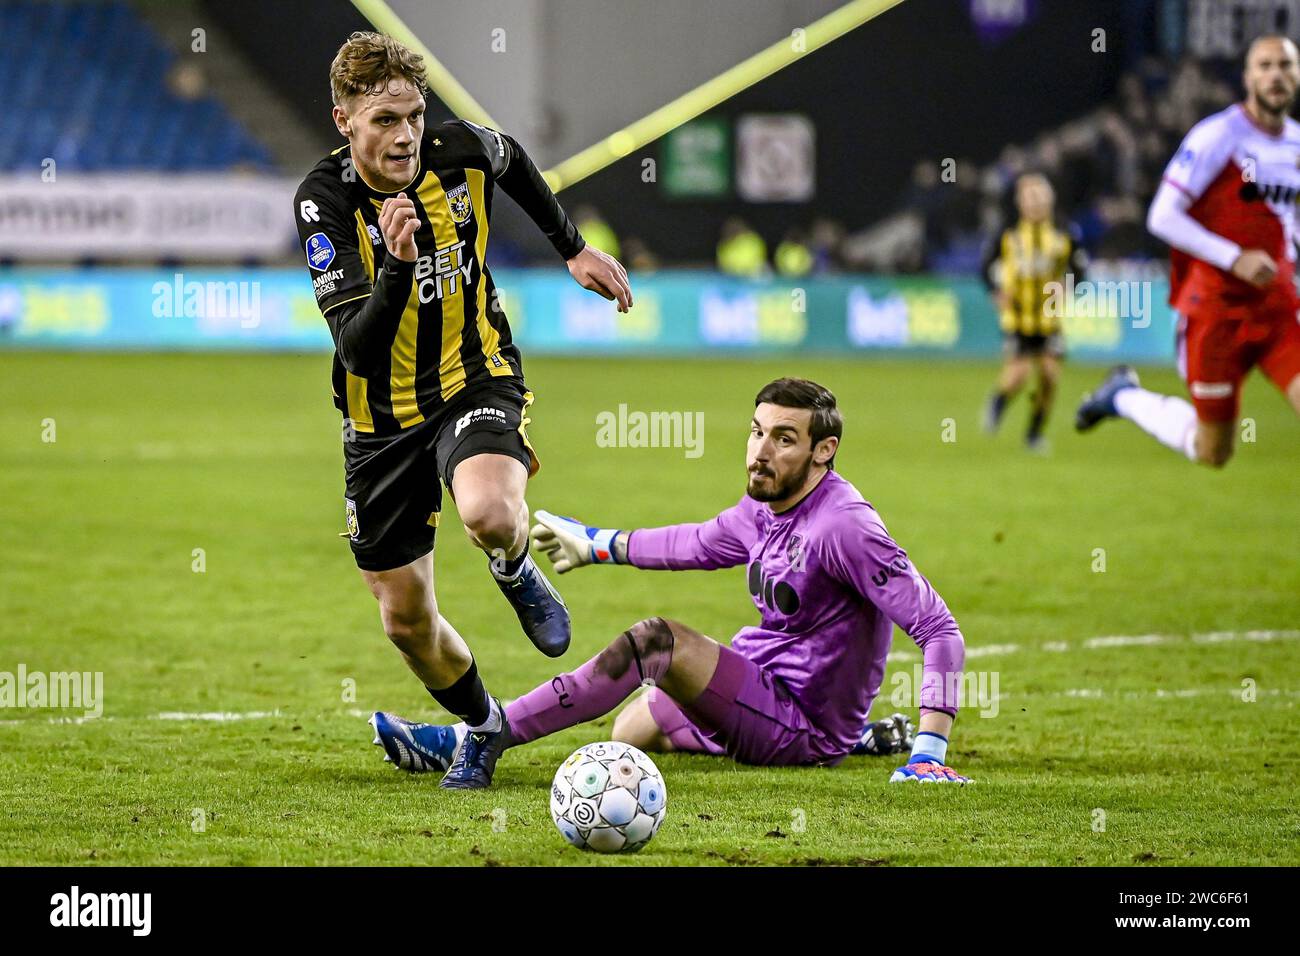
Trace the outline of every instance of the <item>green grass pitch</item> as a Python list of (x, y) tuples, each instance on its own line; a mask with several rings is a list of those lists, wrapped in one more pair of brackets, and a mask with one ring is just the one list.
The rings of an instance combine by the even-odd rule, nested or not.
[[(567, 847), (548, 819), (547, 788), (556, 766), (576, 746), (609, 736), (611, 717), (506, 754), (489, 793), (442, 793), (434, 776), (405, 776), (382, 762), (363, 717), (375, 708), (433, 718), (432, 703), (389, 645), (344, 541), (339, 420), (329, 402), (327, 356), (0, 354), (0, 671), (103, 671), (104, 719), (60, 723), (74, 711), (0, 709), (0, 864), (1299, 864), (1300, 674), (1300, 424), (1270, 384), (1253, 376), (1243, 401), (1256, 433), (1222, 473), (1194, 467), (1121, 422), (1079, 438), (1069, 424), (1075, 399), (1098, 379), (1100, 369), (1068, 366), (1046, 458), (1022, 451), (1025, 399), (1012, 406), (1000, 437), (980, 433), (980, 409), (996, 368), (992, 363), (809, 360), (540, 360), (527, 367), (537, 398), (530, 432), (545, 465), (529, 489), (530, 505), (623, 527), (705, 519), (740, 496), (751, 395), (779, 373), (811, 376), (837, 391), (847, 422), (838, 470), (858, 486), (953, 608), (972, 652), (967, 668), (998, 676), (997, 716), (968, 708), (958, 720), (949, 762), (978, 781), (968, 788), (890, 786), (893, 758), (850, 758), (837, 769), (755, 769), (705, 757), (659, 757), (669, 791), (668, 816), (656, 839), (639, 855), (603, 857)], [(754, 618), (741, 571), (671, 574), (598, 567), (556, 579), (573, 610), (576, 637), (564, 665), (575, 666), (640, 617), (671, 615), (723, 640)], [(448, 505), (437, 540), (439, 605), (473, 646), (490, 689), (509, 698), (555, 673), (523, 637)], [(705, 452), (597, 447), (596, 415), (618, 408), (704, 412)], [(873, 713), (889, 714), (893, 672), (911, 670), (909, 638), (895, 634), (896, 662)], [(1149, 385), (1182, 394), (1172, 370), (1150, 370)], [(214, 712), (242, 716), (222, 722), (183, 716)]]

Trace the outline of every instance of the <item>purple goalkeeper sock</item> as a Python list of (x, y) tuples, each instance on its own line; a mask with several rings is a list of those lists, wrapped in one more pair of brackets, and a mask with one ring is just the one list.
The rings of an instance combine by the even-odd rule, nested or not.
[(513, 745), (529, 742), (568, 727), (595, 719), (609, 712), (647, 680), (657, 683), (666, 672), (671, 661), (673, 632), (660, 617), (638, 623), (621, 635), (602, 652), (573, 671), (559, 675), (512, 702), (505, 708)]

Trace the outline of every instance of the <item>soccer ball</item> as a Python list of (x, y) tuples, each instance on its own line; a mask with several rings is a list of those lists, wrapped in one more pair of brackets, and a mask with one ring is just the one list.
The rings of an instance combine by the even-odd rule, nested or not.
[(551, 790), (550, 807), (553, 820), (566, 840), (577, 847), (607, 853), (638, 850), (652, 838), (662, 822), (666, 812), (666, 791), (663, 778), (650, 758), (637, 748), (617, 741), (588, 744), (569, 756), (556, 772)]

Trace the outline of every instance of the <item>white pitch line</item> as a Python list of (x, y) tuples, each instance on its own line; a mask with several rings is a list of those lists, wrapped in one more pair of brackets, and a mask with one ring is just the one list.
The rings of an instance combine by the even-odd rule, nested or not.
[[(1109, 698), (1135, 699), (1158, 698), (1190, 698), (1206, 696), (1230, 696), (1239, 700), (1241, 692), (1240, 687), (1214, 687), (1209, 688), (1174, 689), (1156, 688), (1149, 691), (1127, 691), (1117, 692), (1100, 688), (1073, 688), (1062, 691), (1045, 692), (1001, 693), (996, 697), (1000, 701), (1022, 698), (1082, 698), (1086, 699)], [(1257, 697), (1300, 697), (1300, 689), (1263, 688), (1254, 690)]]
[[(1102, 636), (1086, 639), (1076, 645), (1063, 641), (1046, 642), (1036, 648), (1048, 652), (1061, 653), (1080, 648), (1090, 650), (1183, 643), (1214, 644), (1237, 641), (1264, 642), (1300, 639), (1300, 630), (1289, 629), (1259, 630), (1194, 633), (1190, 635), (1159, 634)], [(1018, 643), (969, 646), (966, 651), (966, 659), (1015, 653), (1026, 648)], [(921, 653), (910, 650), (898, 650), (888, 654), (888, 662), (906, 663), (922, 660)], [(1036, 649), (1031, 645), (1028, 649)]]
[(1083, 646), (1087, 649), (1110, 647), (1137, 646), (1153, 645), (1166, 643), (1171, 640), (1171, 636), (1155, 634), (1127, 636), (1105, 636), (1088, 639), (1083, 642)]
[[(227, 722), (250, 719), (271, 718), (283, 716), (280, 710), (273, 711), (235, 712), (165, 712), (133, 719), (176, 721)], [(89, 717), (53, 716), (47, 718), (43, 723), (52, 724), (81, 724), (132, 718), (121, 718), (113, 716)], [(33, 720), (11, 719), (0, 721), (0, 725), (11, 726), (33, 723)]]
[(1214, 632), (1194, 635), (1193, 640), (1199, 643), (1218, 643), (1238, 640), (1238, 635), (1236, 632)]
[(1020, 649), (1020, 645), (1012, 643), (1007, 644), (981, 645), (968, 649), (966, 653), (966, 658), (1002, 655), (1016, 652)]
[[(1186, 642), (1202, 644), (1216, 644), (1235, 641), (1264, 642), (1300, 639), (1300, 629), (1256, 629), (1242, 632), (1231, 631), (1196, 633), (1189, 635), (1113, 635), (1086, 639), (1076, 646), (1089, 650)], [(151, 720), (220, 722), (283, 717), (279, 709), (272, 711), (232, 712), (164, 712), (146, 717)], [(1025, 649), (1024, 645), (1009, 643), (977, 646), (966, 649), (966, 659), (1013, 654)], [(81, 724), (120, 719), (112, 716), (87, 717), (55, 716), (45, 719), (48, 724)], [(892, 663), (916, 662), (923, 658), (917, 651), (890, 651), (887, 660)], [(1157, 689), (1132, 696), (1199, 696), (1203, 691), (1168, 691)], [(1040, 650), (1059, 653), (1075, 649), (1066, 641), (1051, 641), (1038, 646)], [(1047, 696), (1099, 696), (1102, 692), (1098, 689), (1078, 689)], [(14, 726), (31, 723), (30, 719), (0, 719), (0, 726)], [(372, 711), (353, 708), (345, 712), (348, 716), (369, 717)], [(1300, 696), (1300, 692), (1259, 690), (1259, 694), (1284, 694), (1288, 696)], [(1218, 689), (1206, 689), (1204, 693), (1217, 693)]]
[(149, 719), (176, 721), (194, 721), (225, 722), (249, 719), (256, 719), (283, 716), (278, 709), (270, 712), (262, 711), (246, 712), (242, 713), (234, 712), (202, 712), (198, 713), (176, 712), (165, 712), (155, 715)]

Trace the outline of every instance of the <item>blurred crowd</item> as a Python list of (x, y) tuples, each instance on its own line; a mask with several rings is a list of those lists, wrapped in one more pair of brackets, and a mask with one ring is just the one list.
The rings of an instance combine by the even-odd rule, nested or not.
[[(1016, 178), (1028, 169), (1044, 173), (1056, 189), (1058, 221), (1070, 224), (1093, 259), (1152, 259), (1164, 256), (1164, 248), (1145, 228), (1146, 212), (1164, 169), (1185, 133), (1199, 120), (1235, 101), (1235, 84), (1194, 59), (1174, 64), (1152, 57), (1123, 76), (1110, 103), (1046, 131), (1028, 142), (1007, 145), (994, 161), (981, 165), (970, 159), (925, 158), (917, 161), (895, 212), (853, 232), (843, 223), (825, 217), (789, 229), (774, 246), (741, 217), (731, 216), (721, 223), (713, 266), (737, 277), (794, 276), (833, 271), (978, 273), (984, 248), (1015, 218), (1012, 198)], [(637, 272), (652, 272), (661, 263), (639, 238), (619, 238), (596, 209), (584, 206), (575, 217), (585, 236), (620, 257)]]
[(1146, 213), (1164, 169), (1184, 135), (1198, 120), (1231, 104), (1237, 96), (1233, 84), (1196, 60), (1172, 64), (1150, 57), (1123, 76), (1113, 101), (1044, 133), (1028, 143), (1007, 145), (995, 161), (981, 167), (968, 160), (956, 160), (954, 175), (946, 176), (940, 161), (928, 158), (917, 163), (900, 212), (846, 239), (842, 257), (854, 267), (886, 272), (965, 272), (978, 270), (980, 249), (1013, 220), (1012, 195), (1015, 178), (1028, 169), (1046, 173), (1056, 190), (1058, 219), (1072, 224), (1094, 259), (1151, 258), (1164, 255), (1164, 248), (1145, 228)]

